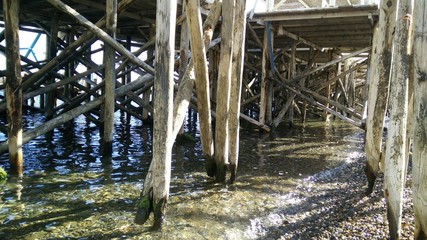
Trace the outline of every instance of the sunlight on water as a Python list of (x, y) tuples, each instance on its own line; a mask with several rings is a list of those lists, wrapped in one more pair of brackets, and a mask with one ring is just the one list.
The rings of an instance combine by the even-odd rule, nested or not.
[[(69, 238), (184, 239), (218, 238), (223, 239), (251, 239), (264, 230), (262, 216), (274, 222), (277, 217), (273, 211), (279, 207), (297, 206), (304, 199), (294, 196), (292, 192), (305, 178), (322, 176), (317, 174), (327, 174), (327, 169), (331, 169), (361, 154), (362, 131), (342, 123), (308, 123), (304, 125), (297, 124), (293, 129), (279, 128), (274, 136), (261, 133), (249, 126), (242, 126), (238, 178), (235, 184), (218, 184), (206, 176), (198, 133), (193, 127), (191, 133), (197, 139), (196, 143), (187, 142), (175, 144), (173, 151), (173, 166), (170, 196), (165, 227), (161, 232), (149, 232), (149, 224), (142, 226), (133, 224), (135, 208), (151, 158), (152, 128), (133, 118), (126, 124), (126, 118), (118, 114), (116, 118), (114, 137), (114, 152), (112, 157), (101, 157), (100, 152), (100, 136), (99, 129), (83, 117), (79, 117), (72, 122), (65, 124), (51, 133), (39, 137), (24, 146), (25, 170), (23, 179), (12, 177), (0, 187), (0, 239), (12, 238), (21, 239)], [(26, 117), (26, 127), (30, 128), (39, 123), (43, 116)], [(8, 169), (7, 155), (0, 156), (0, 165)]]

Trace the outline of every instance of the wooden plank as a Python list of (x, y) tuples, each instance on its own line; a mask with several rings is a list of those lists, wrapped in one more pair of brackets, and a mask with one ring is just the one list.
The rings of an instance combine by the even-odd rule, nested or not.
[(425, 20), (427, 17), (427, 1), (415, 1), (414, 14), (414, 47), (413, 45), (414, 60), (414, 127), (412, 161), (412, 192), (414, 208), (415, 224), (414, 239), (427, 239), (427, 165), (426, 157), (427, 155), (427, 95), (427, 59), (425, 55), (425, 49), (427, 49), (427, 23)]
[(19, 21), (20, 1), (18, 0), (13, 1), (5, 0), (3, 4), (5, 26), (6, 54), (6, 83), (5, 92), (7, 104), (7, 120), (9, 160), (12, 173), (22, 176), (23, 172), (22, 130), (22, 81), (19, 48)]

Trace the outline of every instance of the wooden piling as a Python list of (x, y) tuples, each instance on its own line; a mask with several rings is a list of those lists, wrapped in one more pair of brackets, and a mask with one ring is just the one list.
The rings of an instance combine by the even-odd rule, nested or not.
[(6, 83), (5, 92), (7, 104), (7, 117), (8, 139), (9, 159), (11, 166), (11, 171), (18, 175), (22, 175), (23, 171), (22, 133), (22, 90), (21, 81), (22, 83), (20, 56), (19, 51), (19, 22), (20, 0), (3, 0), (3, 8), (5, 25), (6, 55)]
[(207, 63), (206, 52), (202, 29), (202, 22), (198, 0), (188, 0), (187, 9), (187, 14), (190, 32), (190, 40), (196, 80), (195, 82), (197, 95), (197, 107), (199, 115), (200, 134), (205, 161), (210, 161), (213, 156), (214, 152), (213, 138), (211, 120), (211, 107), (210, 100), (208, 67)]
[(400, 0), (397, 7), (397, 11), (396, 26), (393, 41), (393, 62), (390, 80), (390, 94), (389, 98), (390, 118), (386, 143), (384, 170), (384, 193), (387, 205), (387, 216), (389, 224), (389, 232), (391, 239), (400, 239), (401, 223), (402, 219), (403, 199), (404, 186), (406, 181), (405, 177), (406, 163), (406, 152), (408, 151), (406, 142), (409, 95), (409, 89), (410, 55), (408, 49), (411, 19), (405, 19), (409, 16), (412, 16), (412, 0)]
[(370, 65), (370, 70), (368, 78), (369, 83), (368, 96), (368, 114), (366, 122), (366, 130), (365, 149), (367, 161), (365, 170), (368, 182), (368, 186), (367, 193), (369, 194), (373, 191), (374, 183), (380, 169), (380, 162), (382, 155), (382, 140), (384, 121), (387, 105), (389, 82), (389, 77), (391, 68), (393, 31), (394, 31), (396, 11), (396, 5), (397, 1), (380, 1), (380, 11), (378, 27), (374, 32)]
[[(111, 154), (113, 150), (112, 147), (113, 135), (114, 123), (115, 101), (115, 94), (114, 96), (116, 78), (115, 69), (115, 49), (107, 44), (105, 44), (104, 47), (104, 59), (103, 59), (105, 67), (105, 93), (103, 109), (103, 129), (104, 129), (102, 141), (103, 153), (107, 155)], [(106, 0), (106, 32), (114, 39), (115, 39), (117, 24), (117, 0)]]
[(246, 27), (245, 4), (246, 1), (242, 0), (237, 0), (236, 5), (234, 31), (234, 37), (233, 54), (231, 90), (229, 116), (229, 153), (230, 171), (231, 175), (230, 178), (231, 182), (235, 182), (239, 156), (239, 136), (240, 126), (239, 122), (240, 116), (240, 108), (242, 84), (245, 43)]
[(216, 164), (216, 172), (215, 177), (217, 181), (222, 182), (226, 180), (226, 164), (228, 164), (228, 148), (229, 134), (228, 130), (230, 97), (232, 57), (233, 49), (233, 42), (234, 36), (233, 32), (234, 28), (234, 20), (235, 0), (230, 0), (223, 3), (222, 11), (221, 40), (221, 44), (219, 68), (217, 90), (218, 88), (217, 95), (216, 116), (215, 139), (215, 152), (214, 156)]
[[(169, 195), (173, 138), (172, 132), (173, 128), (173, 95), (174, 83), (173, 79), (174, 65), (174, 56), (170, 53), (174, 52), (175, 30), (177, 4), (176, 0), (169, 1), (161, 0), (157, 0), (156, 23), (157, 23), (156, 38), (156, 68), (155, 83), (154, 87), (156, 95), (154, 99), (154, 113), (155, 117), (154, 121), (153, 146), (153, 157), (150, 168), (152, 172), (147, 177), (149, 181), (146, 179), (142, 196), (143, 200), (146, 196), (149, 199), (148, 204), (144, 205), (139, 204), (138, 208), (149, 213), (154, 211), (154, 219), (153, 228), (161, 228), (164, 218)], [(136, 222), (140, 223), (144, 223), (147, 219), (136, 218)]]
[(425, 49), (427, 49), (427, 23), (425, 20), (427, 17), (427, 1), (415, 1), (413, 18), (414, 26), (414, 43), (413, 47), (414, 61), (414, 116), (413, 120), (414, 124), (413, 139), (412, 166), (412, 187), (415, 221), (415, 230), (414, 239), (419, 240), (423, 240), (427, 239), (427, 179), (427, 163), (426, 159), (427, 153), (427, 93), (427, 60), (425, 56)]

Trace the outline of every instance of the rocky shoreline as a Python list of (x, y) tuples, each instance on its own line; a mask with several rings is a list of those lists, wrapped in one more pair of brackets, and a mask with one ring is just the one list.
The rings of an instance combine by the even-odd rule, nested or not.
[[(253, 220), (249, 231), (263, 239), (389, 239), (385, 200), (383, 196), (383, 177), (379, 177), (374, 188), (372, 195), (366, 196), (367, 184), (363, 168), (366, 161), (364, 153), (357, 156), (350, 157), (349, 161), (339, 166), (303, 180), (293, 192), (283, 196), (283, 206), (273, 213)], [(404, 195), (404, 216), (402, 222), (402, 239), (412, 239), (414, 230), (414, 219), (411, 195), (411, 177), (409, 173)]]

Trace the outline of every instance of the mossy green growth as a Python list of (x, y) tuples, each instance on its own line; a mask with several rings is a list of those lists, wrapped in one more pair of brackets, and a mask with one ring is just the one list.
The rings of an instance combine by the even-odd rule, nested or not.
[(0, 168), (0, 182), (4, 182), (7, 178), (7, 173), (1, 166)]

